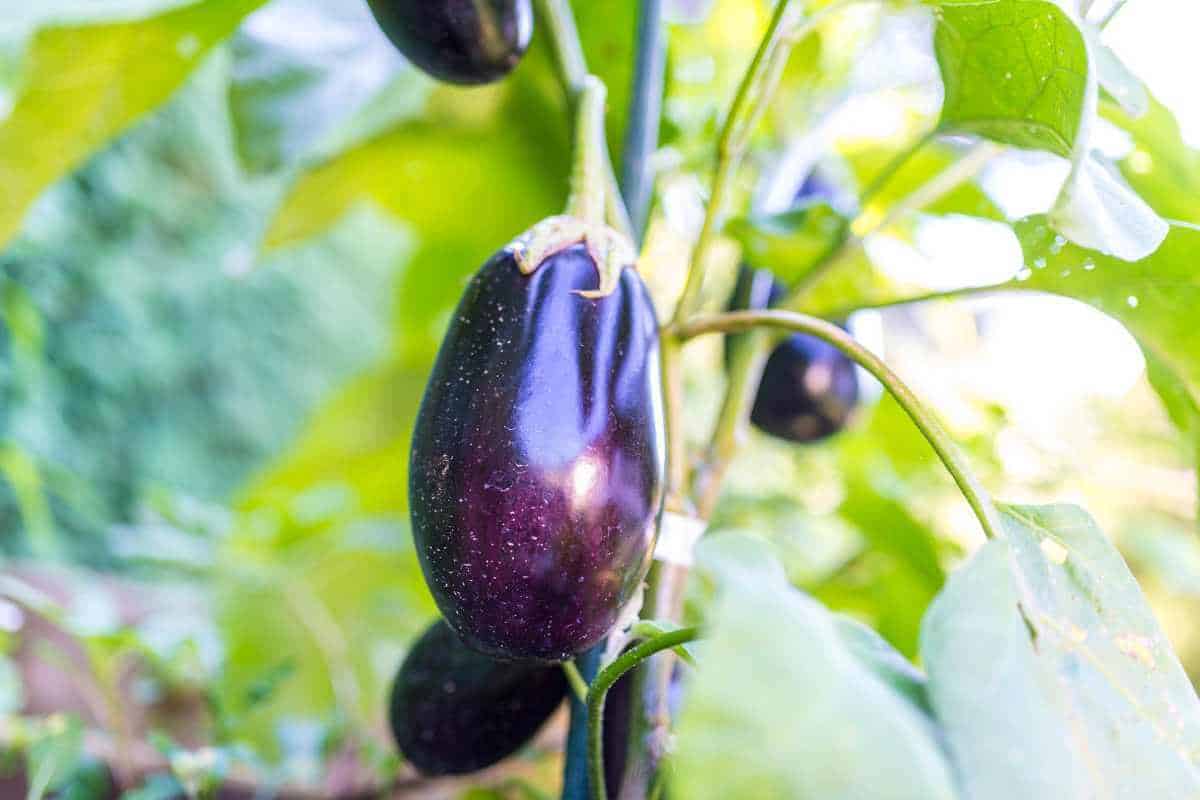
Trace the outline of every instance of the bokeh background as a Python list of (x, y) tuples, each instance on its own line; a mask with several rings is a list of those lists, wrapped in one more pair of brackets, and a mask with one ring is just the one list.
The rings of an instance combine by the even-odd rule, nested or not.
[[(520, 797), (555, 791), (559, 722), (521, 759), (476, 782), (422, 783), (392, 754), (383, 723), (385, 687), (408, 645), (434, 615), (408, 539), (406, 469), (411, 422), (442, 331), (465, 280), (490, 253), (565, 201), (568, 142), (562, 99), (540, 39), (511, 81), (488, 89), (439, 88), (396, 55), (358, 0), (180, 1), (164, 0), (5, 0), (0, 19), (0, 739), (66, 786), (101, 780), (108, 769), (150, 776), (143, 799), (229, 777), (332, 793), (396, 780), (414, 796)], [(1012, 501), (1073, 500), (1087, 506), (1124, 551), (1192, 676), (1200, 680), (1200, 546), (1196, 526), (1198, 436), (1151, 385), (1140, 348), (1122, 325), (1079, 301), (1028, 292), (972, 292), (1031, 270), (1005, 220), (1048, 209), (1067, 171), (1061, 158), (999, 152), (974, 179), (924, 213), (907, 216), (868, 238), (860, 258), (872, 281), (912, 292), (966, 290), (961, 298), (856, 314), (854, 329), (936, 407), (996, 495)], [(893, 402), (876, 394), (848, 432), (821, 446), (797, 448), (754, 436), (734, 467), (715, 525), (771, 538), (796, 585), (871, 624), (906, 655), (915, 653), (920, 617), (952, 566), (982, 541), (976, 522), (926, 445)], [(780, 98), (760, 129), (740, 189), (745, 208), (775, 209), (788, 181), (815, 164), (853, 197), (902, 145), (937, 118), (941, 95), (927, 12), (866, 3), (827, 26), (792, 58)], [(660, 186), (643, 267), (659, 302), (670, 304), (700, 217), (715, 128), (770, 11), (763, 2), (674, 0), (663, 146), (655, 157)], [(1170, 0), (1134, 0), (1107, 27), (1103, 40), (1145, 83), (1145, 138), (1171, 147), (1169, 164), (1115, 127), (1101, 139), (1162, 214), (1200, 223), (1193, 178), (1200, 173), (1199, 49), (1200, 8)], [(620, 143), (630, 77), (634, 3), (582, 3), (576, 9), (591, 64), (611, 85), (610, 140)], [(689, 436), (704, 442), (723, 389), (719, 341), (688, 348)], [(956, 142), (933, 145), (900, 176), (897, 193), (950, 164)], [(728, 294), (738, 251), (731, 240), (706, 294), (715, 309)], [(821, 295), (827, 312), (863, 304), (861, 286), (834, 282)]]

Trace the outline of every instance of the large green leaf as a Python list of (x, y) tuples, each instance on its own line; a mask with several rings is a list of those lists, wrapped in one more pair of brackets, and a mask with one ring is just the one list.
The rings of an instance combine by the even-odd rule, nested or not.
[(1143, 349), (1190, 388), (1194, 401), (1200, 397), (1200, 336), (1196, 335), (1194, 311), (1200, 305), (1200, 271), (1196, 267), (1196, 255), (1200, 250), (1200, 230), (1189, 225), (1173, 225), (1166, 240), (1155, 253), (1133, 264), (1071, 244), (1053, 232), (1044, 218), (1034, 216), (1016, 225), (1028, 268), (1011, 284), (1015, 288), (1042, 290), (1082, 300), (1121, 321), (1137, 338)]
[(945, 87), (945, 98), (939, 129), (948, 132), (971, 133), (1019, 147), (1045, 150), (1065, 156), (1071, 155), (1084, 122), (1089, 80), (1089, 61), (1086, 42), (1078, 26), (1058, 5), (1047, 0), (993, 0), (989, 2), (942, 0), (934, 3), (937, 20), (934, 44)]
[(1114, 106), (1106, 104), (1101, 108), (1105, 117), (1128, 132), (1133, 138), (1133, 148), (1120, 164), (1122, 174), (1140, 196), (1160, 214), (1169, 218), (1200, 224), (1200, 154), (1184, 141), (1179, 125), (1171, 111), (1153, 98), (1145, 114), (1136, 117)]
[[(320, 0), (276, 0), (256, 15), (230, 40), (233, 64), (228, 96), (238, 153), (245, 167), (257, 173), (288, 166), (342, 135), (343, 129), (368, 108), (385, 116), (389, 124), (412, 115), (422, 107), (430, 78), (416, 78), (416, 69), (403, 69), (403, 59), (379, 29), (365, 2), (331, 3)], [(320, 29), (321, 36), (296, 37), (297, 28)], [(402, 90), (378, 95), (390, 83), (400, 83)]]
[(864, 642), (848, 646), (836, 618), (821, 606), (787, 584), (781, 567), (755, 539), (737, 534), (723, 534), (701, 543), (701, 563), (721, 587), (711, 614), (702, 667), (693, 677), (679, 725), (673, 787), (688, 800), (782, 798), (832, 800), (856, 798), (932, 800), (957, 797), (947, 762), (938, 745), (934, 727), (910, 699), (917, 686), (909, 676), (904, 695), (893, 688), (901, 670), (882, 670), (873, 655), (870, 668), (857, 659)]
[(1020, 798), (1179, 798), (1200, 796), (1200, 702), (1120, 555), (1084, 511), (1073, 507), (1012, 507), (1003, 510), (1004, 538), (987, 543), (951, 580), (930, 611), (922, 635), (922, 656), (929, 674), (928, 691), (969, 796), (980, 800)]
[(234, 30), (243, 18), (265, 0), (225, 0), (199, 3), (142, 20), (117, 23), (43, 29), (36, 35), (29, 54), (24, 84), (13, 110), (0, 126), (0, 230), (0, 248), (17, 232), (28, 207), (42, 191), (171, 95), (212, 48)]

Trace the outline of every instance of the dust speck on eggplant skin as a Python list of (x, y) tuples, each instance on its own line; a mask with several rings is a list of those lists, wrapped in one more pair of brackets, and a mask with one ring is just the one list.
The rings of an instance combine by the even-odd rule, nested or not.
[(597, 284), (596, 266), (583, 246), (574, 246), (552, 257), (531, 276), (522, 275), (509, 254), (494, 255), (470, 283), (453, 318), (427, 388), (414, 435), (410, 489), (414, 536), (427, 580), (444, 615), (467, 644), (493, 656), (561, 661), (603, 639), (648, 568), (662, 496), (664, 464), (657, 365), (657, 324), (650, 300), (636, 272), (625, 270), (615, 293), (595, 301), (576, 294)]

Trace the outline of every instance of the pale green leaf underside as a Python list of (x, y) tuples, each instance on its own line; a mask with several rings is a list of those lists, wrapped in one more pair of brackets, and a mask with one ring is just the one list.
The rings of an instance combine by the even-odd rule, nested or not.
[(934, 800), (957, 797), (948, 766), (936, 740), (933, 724), (908, 697), (893, 688), (898, 682), (919, 693), (919, 679), (913, 684), (896, 669), (888, 679), (862, 663), (843, 637), (842, 623), (814, 600), (790, 587), (779, 564), (763, 553), (766, 546), (746, 536), (727, 534), (702, 541), (700, 559), (722, 588), (711, 618), (700, 670), (696, 670), (679, 726), (672, 785), (688, 800), (782, 798)]
[(1016, 797), (1082, 800), (1093, 798), (1200, 797), (1200, 702), (1121, 556), (1083, 510), (1068, 506), (1003, 508), (1004, 539), (989, 542), (952, 577), (927, 616), (922, 633), (922, 655), (929, 674), (929, 693), (968, 795), (979, 800), (1009, 800)]

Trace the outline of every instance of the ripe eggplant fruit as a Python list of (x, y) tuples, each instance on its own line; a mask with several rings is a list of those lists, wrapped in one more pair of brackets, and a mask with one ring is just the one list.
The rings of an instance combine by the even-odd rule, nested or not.
[(530, 740), (566, 697), (567, 684), (561, 667), (527, 662), (498, 662), (467, 648), (441, 619), (425, 631), (404, 660), (392, 684), (389, 707), (389, 721), (396, 744), (404, 756), (421, 772), (428, 775), (454, 775), (471, 773), (490, 766), (517, 751)]
[[(822, 440), (840, 431), (846, 426), (860, 402), (861, 389), (856, 364), (838, 349), (818, 338), (798, 333), (790, 336), (773, 350), (766, 363), (751, 412), (751, 423), (761, 430), (775, 437), (798, 443), (810, 443)], [(786, 288), (767, 270), (754, 270), (742, 265), (729, 310), (761, 310), (773, 306), (786, 296)]]
[(529, 0), (368, 0), (368, 4), (382, 30), (408, 60), (437, 79), (456, 84), (473, 85), (493, 82), (507, 75), (517, 64), (529, 46), (533, 27), (533, 14)]
[(410, 503), (414, 540), (426, 580), (446, 620), (467, 645), (493, 657), (560, 661), (583, 652), (604, 638), (641, 582), (650, 563), (661, 506), (665, 461), (656, 315), (644, 285), (634, 269), (621, 268), (608, 295), (591, 298), (599, 278), (597, 262), (585, 244), (574, 244), (545, 258), (532, 274), (523, 274), (511, 249), (495, 254), (474, 276), (453, 316), (418, 413), (410, 462)]

